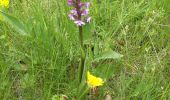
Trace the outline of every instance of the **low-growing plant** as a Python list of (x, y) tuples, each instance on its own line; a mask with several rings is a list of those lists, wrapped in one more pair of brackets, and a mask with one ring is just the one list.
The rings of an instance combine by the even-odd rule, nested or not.
[(170, 36), (169, 31), (170, 27), (169, 22), (170, 15), (169, 0), (137, 0), (84, 0), (0, 0), (0, 100), (13, 100), (17, 99), (36, 100), (103, 100), (115, 100), (138, 99), (169, 100), (170, 94), (169, 74), (170, 58)]

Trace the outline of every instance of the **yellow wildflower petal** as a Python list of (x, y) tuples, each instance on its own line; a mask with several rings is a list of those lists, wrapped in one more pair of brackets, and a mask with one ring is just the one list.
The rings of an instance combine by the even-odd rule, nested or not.
[(9, 0), (0, 0), (0, 7), (2, 7), (9, 8)]
[(91, 87), (102, 86), (104, 82), (102, 78), (96, 77), (90, 74), (89, 70), (87, 73), (87, 82)]

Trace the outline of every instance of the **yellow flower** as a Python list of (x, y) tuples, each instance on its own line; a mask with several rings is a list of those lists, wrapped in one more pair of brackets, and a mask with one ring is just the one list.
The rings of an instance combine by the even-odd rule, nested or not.
[(90, 74), (89, 70), (87, 73), (87, 82), (89, 86), (94, 88), (94, 87), (98, 86), (102, 86), (104, 82), (103, 79), (102, 79), (98, 77), (96, 77)]
[(0, 7), (3, 7), (8, 8), (9, 6), (9, 0), (0, 0)]

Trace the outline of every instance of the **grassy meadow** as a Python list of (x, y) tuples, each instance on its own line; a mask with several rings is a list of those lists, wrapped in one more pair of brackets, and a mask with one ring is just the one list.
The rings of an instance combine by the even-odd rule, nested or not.
[[(90, 1), (90, 7), (89, 12), (92, 19), (90, 23), (83, 26), (83, 31), (84, 45), (86, 54), (84, 66), (83, 78), (82, 84), (87, 84), (86, 73), (88, 70), (96, 76), (101, 77), (104, 81), (103, 86), (98, 87), (97, 90), (98, 94), (91, 99), (87, 99), (90, 93), (87, 93), (86, 98), (80, 99), (80, 100), (170, 100), (170, 0), (80, 0), (83, 1)], [(0, 15), (4, 17), (0, 22), (0, 100), (68, 100), (59, 98), (59, 96), (65, 95), (70, 100), (78, 100), (77, 96), (84, 92), (77, 90), (78, 87), (85, 88), (77, 83), (81, 53), (81, 49), (79, 41), (79, 32), (78, 27), (67, 17), (72, 7), (68, 7), (67, 0), (10, 0), (9, 8), (0, 11)]]

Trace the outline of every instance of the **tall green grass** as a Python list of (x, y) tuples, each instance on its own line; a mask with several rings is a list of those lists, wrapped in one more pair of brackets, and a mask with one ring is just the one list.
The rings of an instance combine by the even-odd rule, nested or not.
[[(92, 17), (92, 22), (89, 26), (85, 26), (84, 32), (87, 47), (90, 52), (86, 58), (86, 66), (90, 68), (93, 66), (93, 72), (98, 75), (103, 76), (103, 78), (109, 77), (102, 89), (98, 100), (103, 100), (105, 94), (109, 93), (116, 100), (140, 99), (145, 100), (170, 100), (170, 77), (170, 20), (170, 7), (169, 9), (170, 1), (168, 0), (91, 0), (91, 4), (90, 13)], [(28, 33), (24, 35), (14, 27), (7, 22), (0, 22), (0, 100), (50, 100), (54, 94), (58, 95), (65, 94), (70, 99), (74, 98), (77, 94), (76, 90), (77, 86), (75, 85), (76, 80), (74, 75), (77, 71), (79, 61), (80, 53), (78, 41), (78, 31), (75, 25), (69, 20), (68, 15), (70, 9), (67, 5), (67, 0), (11, 0), (10, 7), (7, 12), (10, 15), (20, 20), (26, 29)], [(110, 48), (115, 51), (123, 55), (123, 58), (119, 60), (108, 60), (96, 62), (91, 62), (92, 59), (101, 53), (110, 49)], [(94, 45), (93, 54), (91, 54), (91, 45)]]

